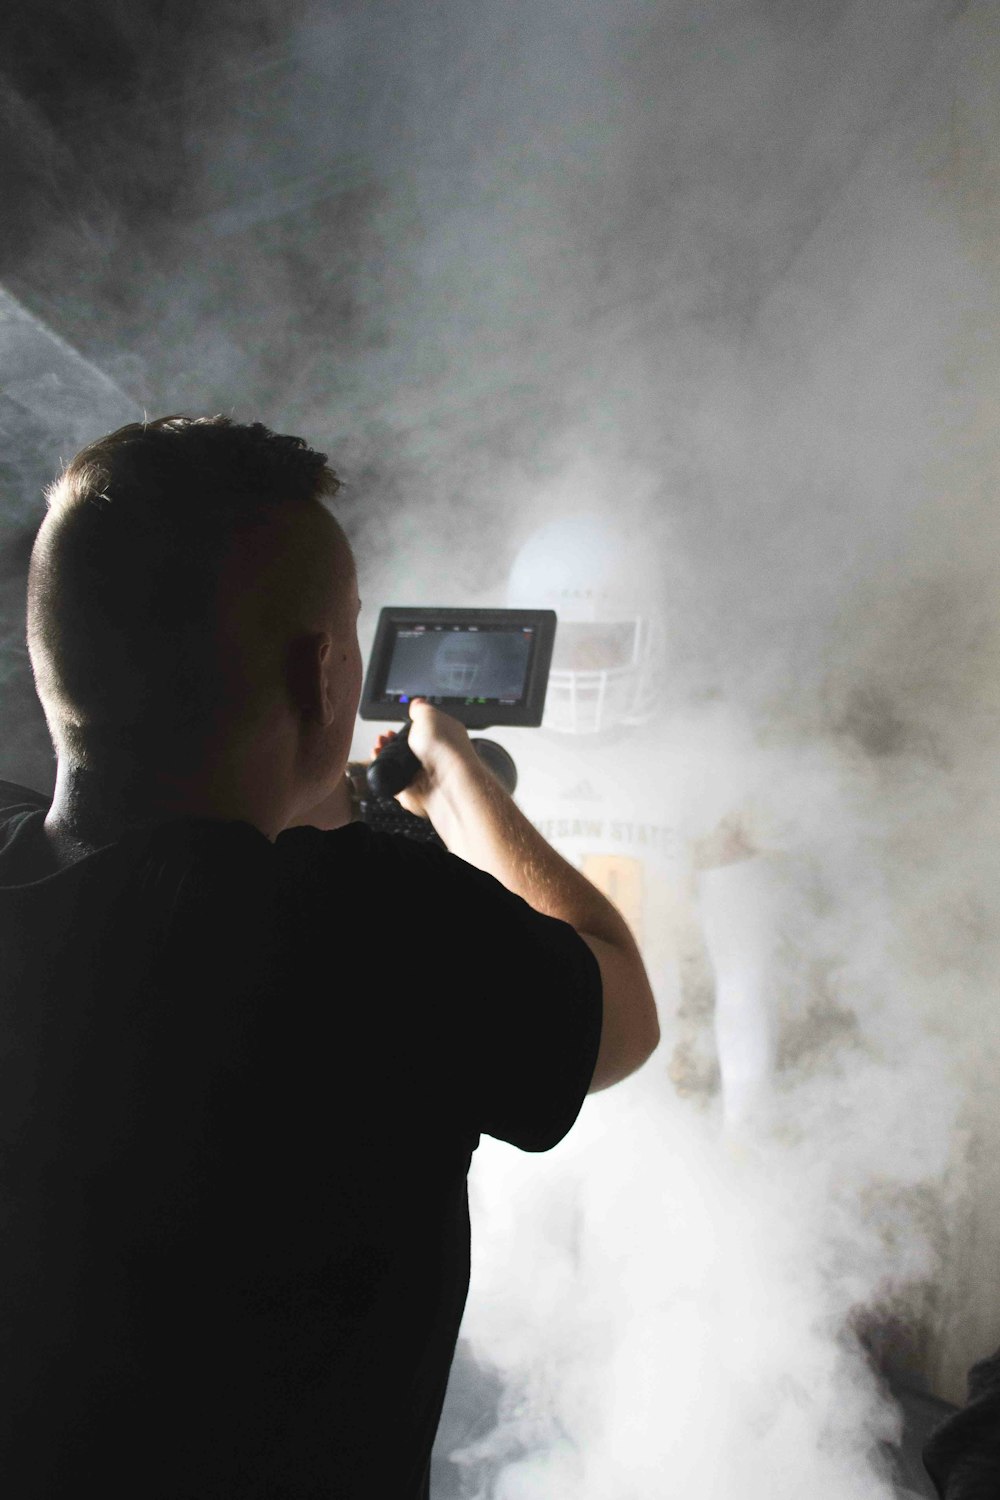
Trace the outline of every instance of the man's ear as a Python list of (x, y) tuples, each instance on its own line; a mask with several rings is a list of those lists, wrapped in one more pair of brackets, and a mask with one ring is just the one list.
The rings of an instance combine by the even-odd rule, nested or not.
[(291, 646), (289, 656), (289, 688), (294, 704), (302, 717), (325, 727), (332, 723), (334, 716), (334, 704), (329, 685), (329, 669), (333, 638), (326, 632), (300, 636)]

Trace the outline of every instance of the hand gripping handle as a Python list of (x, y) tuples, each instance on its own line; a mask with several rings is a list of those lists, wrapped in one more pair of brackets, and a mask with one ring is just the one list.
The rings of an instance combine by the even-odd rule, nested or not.
[(408, 722), (397, 735), (387, 743), (368, 767), (366, 777), (368, 788), (374, 797), (385, 800), (393, 797), (412, 782), (421, 769), (421, 763), (409, 747), (408, 742), (410, 726)]
[[(374, 797), (384, 800), (394, 797), (412, 782), (421, 769), (421, 763), (407, 745), (410, 726), (408, 722), (397, 735), (387, 743), (367, 768), (366, 779), (369, 790)], [(480, 759), (499, 781), (510, 796), (514, 793), (518, 779), (515, 763), (507, 751), (496, 742), (478, 737), (471, 742)]]

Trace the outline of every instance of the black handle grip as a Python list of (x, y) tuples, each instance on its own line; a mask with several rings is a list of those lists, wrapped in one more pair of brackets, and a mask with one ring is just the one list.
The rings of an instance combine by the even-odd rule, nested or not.
[(504, 747), (494, 741), (481, 737), (472, 740), (473, 746), (479, 758), (493, 774), (507, 793), (512, 796), (517, 787), (518, 775), (514, 760)]
[[(388, 800), (411, 784), (421, 768), (421, 763), (407, 745), (411, 724), (407, 723), (368, 766), (366, 776), (368, 788), (373, 796), (382, 800)], [(472, 743), (480, 759), (497, 778), (508, 794), (513, 795), (518, 779), (515, 763), (507, 751), (496, 742), (483, 738), (476, 738)]]
[(374, 797), (385, 800), (393, 797), (412, 782), (421, 769), (421, 763), (408, 746), (410, 724), (406, 724), (402, 730), (386, 745), (368, 767), (366, 777), (368, 788)]

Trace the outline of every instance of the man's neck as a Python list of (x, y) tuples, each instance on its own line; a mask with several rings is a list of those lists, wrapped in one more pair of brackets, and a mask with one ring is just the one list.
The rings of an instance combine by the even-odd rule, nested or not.
[(283, 825), (273, 788), (245, 766), (216, 764), (187, 776), (120, 761), (89, 769), (60, 761), (52, 804), (45, 822), (47, 836), (62, 858), (75, 858), (92, 849), (114, 841), (131, 830), (186, 818), (202, 818), (248, 822), (272, 839)]

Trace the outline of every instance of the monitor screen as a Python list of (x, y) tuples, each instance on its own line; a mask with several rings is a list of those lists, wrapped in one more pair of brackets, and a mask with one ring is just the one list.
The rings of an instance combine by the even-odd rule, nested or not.
[(552, 611), (391, 609), (382, 610), (360, 710), (363, 718), (406, 719), (412, 698), (423, 697), (470, 725), (540, 723), (556, 623)]
[(397, 627), (386, 679), (384, 697), (404, 704), (417, 695), (433, 700), (460, 699), (466, 703), (515, 705), (523, 699), (535, 633), (530, 625), (518, 628), (413, 624)]

